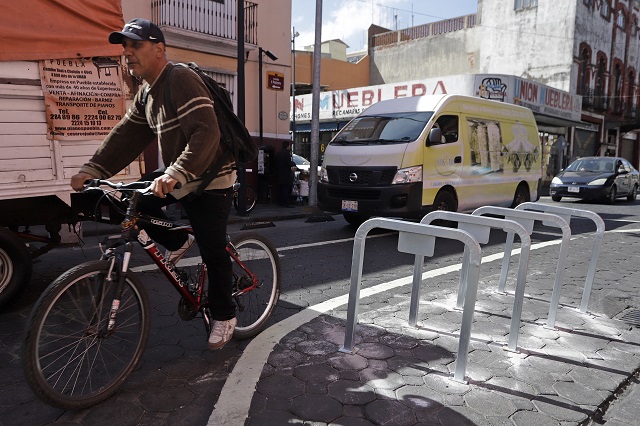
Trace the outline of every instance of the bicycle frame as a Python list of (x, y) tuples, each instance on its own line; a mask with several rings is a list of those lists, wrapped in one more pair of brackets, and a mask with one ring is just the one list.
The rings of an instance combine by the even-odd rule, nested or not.
[[(200, 260), (196, 269), (176, 267), (163, 256), (164, 250), (151, 239), (149, 225), (159, 226), (166, 232), (193, 232), (191, 227), (142, 214), (136, 208), (150, 182), (117, 183), (96, 179), (86, 182), (86, 188), (98, 188), (114, 205), (116, 213), (124, 219), (117, 235), (107, 236), (101, 242), (102, 255), (99, 261), (83, 262), (59, 276), (47, 289), (34, 305), (25, 335), (23, 362), (27, 381), (38, 397), (54, 406), (65, 409), (84, 409), (101, 401), (114, 394), (139, 363), (150, 333), (153, 310), (143, 280), (130, 270), (136, 240), (180, 295), (177, 313), (182, 320), (189, 321), (201, 316), (208, 340), (214, 325), (215, 312), (211, 312), (206, 284), (206, 268)], [(231, 241), (227, 235), (226, 250), (232, 263), (230, 281), (237, 320), (232, 336), (238, 339), (251, 339), (267, 327), (279, 298), (281, 286), (281, 270), (277, 250), (269, 240), (259, 234), (245, 233)], [(114, 190), (101, 189), (102, 184)], [(210, 280), (221, 278), (213, 275)]]
[[(180, 276), (174, 265), (166, 260), (154, 242), (144, 229), (144, 225), (150, 225), (159, 226), (172, 231), (183, 230), (192, 233), (191, 226), (182, 225), (163, 219), (137, 213), (137, 205), (141, 192), (135, 191), (132, 196), (124, 219), (121, 224), (122, 232), (116, 239), (111, 238), (112, 242), (107, 246), (103, 255), (105, 259), (111, 257), (117, 246), (125, 245), (122, 265), (119, 269), (121, 273), (119, 279), (123, 281), (128, 269), (129, 262), (132, 255), (133, 247), (131, 234), (132, 230), (137, 231), (136, 240), (168, 280), (194, 311), (199, 311), (203, 306), (205, 282), (207, 275), (206, 265), (202, 264), (202, 268), (197, 286), (197, 290), (195, 294), (189, 291), (188, 284)], [(231, 242), (227, 242), (226, 251), (233, 260), (250, 278), (250, 283), (243, 282), (231, 296), (236, 297), (255, 289), (260, 284), (256, 275), (249, 270), (240, 259), (237, 251)], [(117, 311), (117, 305), (111, 310), (114, 315)]]

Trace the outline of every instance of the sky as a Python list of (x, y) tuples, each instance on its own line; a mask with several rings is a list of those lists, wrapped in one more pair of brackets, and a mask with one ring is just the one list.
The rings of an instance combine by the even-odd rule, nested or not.
[[(477, 0), (322, 0), (322, 41), (337, 39), (344, 41), (349, 47), (347, 52), (356, 52), (366, 49), (366, 32), (369, 26), (373, 24), (393, 30), (400, 29), (446, 19), (477, 13)], [(292, 26), (299, 35), (295, 39), (295, 50), (304, 50), (305, 46), (313, 45), (315, 38), (315, 22), (316, 0), (292, 0)]]

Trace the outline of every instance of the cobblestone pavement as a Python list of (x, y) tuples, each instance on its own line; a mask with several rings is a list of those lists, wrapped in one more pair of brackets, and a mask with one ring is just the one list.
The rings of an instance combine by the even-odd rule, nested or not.
[[(364, 425), (369, 424), (409, 425), (558, 425), (579, 424), (636, 425), (639, 405), (637, 372), (640, 366), (640, 329), (624, 319), (638, 312), (640, 297), (635, 255), (638, 251), (639, 226), (630, 226), (628, 230), (610, 234), (605, 237), (588, 313), (578, 311), (593, 243), (593, 234), (573, 237), (555, 327), (546, 329), (559, 245), (532, 246), (523, 313), (517, 352), (506, 351), (513, 300), (513, 279), (508, 286), (508, 294), (497, 294), (496, 289), (501, 263), (495, 260), (482, 265), (465, 383), (454, 381), (452, 375), (457, 355), (462, 312), (455, 310), (459, 273), (446, 271), (423, 281), (418, 327), (408, 326), (410, 282), (362, 297), (354, 354), (340, 352), (345, 337), (346, 304), (320, 312), (274, 343), (262, 370), (248, 410), (235, 404), (228, 413), (218, 412), (226, 409), (224, 389), (211, 419), (211, 425), (225, 419), (242, 425), (242, 418), (234, 415), (247, 413), (247, 425), (300, 424)], [(264, 348), (267, 342), (258, 338), (244, 352), (250, 353), (254, 345)], [(241, 358), (234, 369), (241, 370), (245, 365)]]

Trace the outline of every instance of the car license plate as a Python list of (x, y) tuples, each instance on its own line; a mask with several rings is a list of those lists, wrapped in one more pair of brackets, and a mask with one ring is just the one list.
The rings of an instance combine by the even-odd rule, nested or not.
[(568, 188), (568, 192), (575, 193), (579, 193), (581, 188), (573, 186), (569, 186)]
[(358, 210), (358, 201), (344, 200), (342, 200), (342, 211), (355, 212), (359, 211)]

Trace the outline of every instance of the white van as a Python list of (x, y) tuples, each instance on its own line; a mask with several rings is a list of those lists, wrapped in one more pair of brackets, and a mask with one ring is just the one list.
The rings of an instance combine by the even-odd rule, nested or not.
[(376, 103), (352, 120), (332, 139), (325, 151), (318, 191), (319, 207), (326, 211), (341, 212), (349, 223), (357, 225), (372, 216), (418, 218), (435, 209), (465, 212), (486, 205), (513, 207), (523, 202), (537, 200), (541, 177), (541, 147), (536, 124), (531, 110), (510, 104), (461, 95), (430, 95), (426, 96), (399, 98)]

